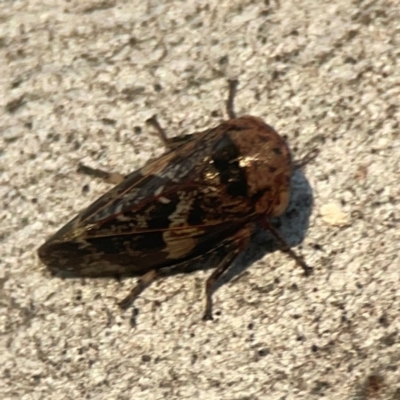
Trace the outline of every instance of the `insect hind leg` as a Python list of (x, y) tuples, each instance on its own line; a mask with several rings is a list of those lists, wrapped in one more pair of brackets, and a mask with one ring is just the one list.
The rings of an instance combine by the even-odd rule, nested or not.
[(124, 310), (125, 310), (131, 306), (136, 298), (143, 292), (143, 290), (156, 280), (159, 276), (156, 270), (151, 270), (141, 277), (136, 285), (124, 299), (118, 303), (119, 307)]
[(83, 174), (102, 179), (108, 183), (114, 184), (116, 185), (120, 183), (125, 179), (124, 175), (118, 173), (108, 172), (100, 169), (96, 169), (92, 168), (80, 163), (78, 166), (77, 172)]

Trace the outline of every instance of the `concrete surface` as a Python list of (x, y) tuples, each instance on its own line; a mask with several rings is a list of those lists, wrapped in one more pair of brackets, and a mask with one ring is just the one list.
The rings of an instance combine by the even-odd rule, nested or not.
[[(1, 200), (0, 321), (0, 391), (2, 399), (318, 399), (400, 399), (400, 291), (399, 230), (400, 167), (399, 113), (400, 77), (400, 3), (388, 0), (274, 1), (212, 1), (30, 0), (0, 2), (1, 95), (0, 100), (0, 196)], [(106, 190), (108, 185), (76, 173), (78, 162), (127, 174), (164, 150), (145, 120), (156, 112), (171, 136), (211, 127), (223, 119), (228, 77), (241, 79), (236, 102), (238, 113), (260, 116), (286, 136), (298, 158), (317, 145), (321, 154), (303, 170), (315, 201), (302, 245), (295, 247), (315, 269), (314, 275), (306, 279), (287, 256), (278, 251), (268, 252), (214, 293), (216, 319), (208, 323), (201, 322), (203, 282), (211, 271), (176, 276), (157, 282), (137, 300), (136, 326), (132, 320), (132, 309), (121, 313), (116, 304), (134, 284), (134, 278), (119, 283), (114, 280), (62, 280), (50, 277), (36, 257), (36, 249), (50, 234)], [(301, 214), (302, 200), (292, 206), (292, 212)]]

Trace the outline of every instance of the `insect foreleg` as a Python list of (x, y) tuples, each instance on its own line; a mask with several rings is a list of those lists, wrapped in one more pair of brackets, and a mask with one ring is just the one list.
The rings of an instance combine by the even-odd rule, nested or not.
[(294, 259), (299, 266), (302, 267), (306, 276), (310, 276), (312, 274), (313, 268), (307, 265), (303, 258), (294, 252), (287, 243), (282, 237), (279, 233), (276, 228), (271, 225), (267, 220), (262, 220), (262, 226), (270, 232), (274, 238), (278, 243), (281, 251), (287, 253), (290, 257)]
[(229, 88), (228, 98), (226, 104), (228, 117), (231, 119), (235, 119), (236, 118), (236, 114), (234, 110), (234, 100), (236, 93), (238, 84), (238, 80), (228, 80)]

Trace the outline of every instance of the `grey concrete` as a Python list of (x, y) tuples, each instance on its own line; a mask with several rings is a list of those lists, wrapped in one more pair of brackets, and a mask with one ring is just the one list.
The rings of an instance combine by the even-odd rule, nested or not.
[[(399, 347), (400, 274), (399, 247), (400, 115), (400, 13), (397, 1), (312, 1), (197, 1), (83, 1), (31, 0), (0, 3), (0, 200), (0, 227), (1, 249), (0, 272), (0, 391), (2, 399), (321, 399), (398, 399), (400, 395)], [(261, 254), (214, 294), (216, 317), (213, 322), (201, 322), (203, 282), (211, 271), (176, 276), (157, 282), (137, 300), (136, 326), (131, 326), (132, 311), (121, 312), (115, 304), (133, 287), (134, 278), (119, 283), (114, 280), (62, 280), (50, 277), (35, 255), (37, 247), (67, 220), (109, 188), (106, 184), (75, 173), (78, 163), (128, 173), (163, 151), (160, 141), (144, 121), (156, 112), (171, 137), (215, 125), (225, 118), (226, 77), (239, 77), (240, 85), (236, 101), (238, 113), (260, 116), (286, 136), (298, 159), (316, 146), (321, 154), (293, 182), (304, 189), (291, 206), (295, 214), (314, 201), (307, 229), (301, 234), (295, 224), (284, 224), (289, 239), (297, 245), (296, 232), (305, 239), (296, 248), (316, 270), (313, 276), (305, 279), (292, 260), (278, 251)], [(253, 246), (259, 250), (262, 238)]]

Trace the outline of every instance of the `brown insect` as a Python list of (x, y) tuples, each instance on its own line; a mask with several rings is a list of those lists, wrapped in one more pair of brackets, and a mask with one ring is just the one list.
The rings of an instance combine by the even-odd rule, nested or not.
[(155, 126), (164, 142), (171, 150), (129, 175), (123, 176), (81, 166), (79, 171), (101, 177), (118, 184), (83, 211), (47, 240), (38, 250), (40, 259), (56, 274), (86, 277), (133, 275), (142, 275), (137, 285), (119, 305), (123, 308), (128, 307), (144, 288), (160, 276), (177, 272), (185, 272), (195, 262), (205, 262), (217, 266), (206, 282), (206, 302), (204, 319), (212, 319), (212, 285), (224, 273), (235, 258), (247, 245), (257, 223), (261, 223), (275, 238), (283, 251), (287, 252), (308, 275), (311, 271), (302, 258), (294, 253), (267, 219), (283, 214), (289, 202), (292, 167), (291, 157), (287, 144), (273, 129), (259, 118), (251, 116), (236, 118), (233, 108), (233, 101), (238, 81), (230, 81), (227, 109), (230, 119), (214, 128), (176, 139), (169, 139), (154, 117), (149, 121)]

